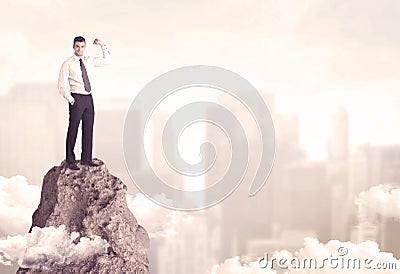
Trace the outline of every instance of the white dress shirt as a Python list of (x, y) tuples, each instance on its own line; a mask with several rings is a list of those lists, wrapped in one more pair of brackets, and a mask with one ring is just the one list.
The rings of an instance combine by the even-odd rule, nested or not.
[(94, 67), (106, 65), (111, 63), (111, 58), (110, 53), (106, 45), (102, 46), (103, 57), (97, 57), (85, 56), (79, 57), (74, 54), (74, 55), (69, 58), (62, 64), (59, 76), (58, 83), (58, 89), (61, 95), (69, 102), (73, 100), (71, 93), (85, 94), (86, 96), (92, 92), (87, 92), (84, 87), (84, 84), (79, 60), (82, 58), (84, 64), (89, 78), (89, 83), (92, 79), (92, 72)]

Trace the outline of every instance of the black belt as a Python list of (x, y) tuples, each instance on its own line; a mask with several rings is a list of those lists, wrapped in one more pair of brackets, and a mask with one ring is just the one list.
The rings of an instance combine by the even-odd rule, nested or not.
[(83, 94), (71, 92), (71, 94), (83, 96), (87, 96), (91, 95), (91, 93), (87, 94)]

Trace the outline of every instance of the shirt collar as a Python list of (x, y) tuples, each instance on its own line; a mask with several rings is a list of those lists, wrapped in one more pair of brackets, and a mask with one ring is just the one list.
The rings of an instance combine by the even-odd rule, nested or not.
[(78, 56), (74, 54), (73, 55), (74, 60), (79, 61), (79, 59), (82, 59), (84, 62), (86, 60), (86, 56), (84, 55), (81, 57)]

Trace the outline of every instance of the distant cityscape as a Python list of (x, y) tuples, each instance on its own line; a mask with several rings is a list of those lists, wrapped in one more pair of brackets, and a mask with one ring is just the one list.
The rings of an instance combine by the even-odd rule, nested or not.
[[(248, 190), (251, 180), (250, 175), (257, 167), (256, 163), (250, 163), (248, 173), (236, 191), (219, 205), (193, 214), (197, 219), (196, 226), (186, 230), (171, 242), (156, 238), (151, 244), (150, 264), (153, 273), (196, 274), (205, 273), (212, 265), (238, 255), (261, 256), (266, 252), (285, 249), (293, 252), (302, 247), (304, 237), (316, 237), (323, 243), (333, 239), (358, 243), (371, 239), (380, 245), (380, 249), (400, 257), (399, 221), (385, 216), (373, 215), (366, 209), (356, 205), (355, 201), (359, 193), (379, 184), (391, 184), (400, 188), (400, 144), (380, 146), (364, 144), (358, 147), (354, 153), (349, 152), (349, 120), (347, 110), (339, 106), (332, 120), (332, 131), (327, 148), (327, 161), (312, 162), (307, 160), (307, 154), (300, 146), (300, 125), (297, 117), (276, 112), (274, 105), (274, 95), (267, 93), (261, 94), (268, 105), (275, 124), (276, 136), (276, 156), (274, 166), (266, 185), (255, 197), (248, 197)], [(65, 139), (68, 122), (68, 105), (53, 85), (37, 84), (21, 84), (16, 86), (7, 94), (0, 97), (0, 112), (3, 118), (0, 122), (1, 139), (0, 144), (0, 176), (10, 177), (19, 174), (25, 176), (31, 184), (40, 185), (45, 174), (52, 166), (61, 164), (65, 157)], [(130, 178), (124, 163), (122, 143), (124, 120), (132, 99), (117, 98), (108, 100), (95, 100), (94, 156), (103, 160), (110, 171), (128, 186), (128, 192), (133, 195), (138, 192)], [(159, 160), (159, 139), (153, 138), (152, 165), (160, 175), (173, 181), (176, 186), (185, 186), (181, 175), (171, 174)], [(158, 136), (169, 113), (158, 112), (152, 118), (152, 131)], [(213, 138), (213, 133), (207, 129), (205, 135), (216, 147), (229, 152), (227, 140)], [(260, 143), (256, 135), (248, 135), (249, 144), (255, 150)], [(207, 182), (217, 181), (221, 174), (210, 172), (206, 177)], [(144, 159), (139, 159), (137, 164), (143, 171), (143, 179), (149, 167), (145, 165)], [(225, 164), (230, 161), (228, 153), (223, 153), (218, 160)], [(80, 135), (78, 135), (75, 153), (80, 158)], [(233, 114), (240, 116), (242, 110), (232, 109)], [(219, 103), (229, 108), (221, 97)]]

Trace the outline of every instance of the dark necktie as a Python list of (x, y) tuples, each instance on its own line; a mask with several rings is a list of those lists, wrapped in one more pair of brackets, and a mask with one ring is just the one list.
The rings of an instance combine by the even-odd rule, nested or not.
[(91, 91), (91, 87), (88, 77), (86, 69), (83, 63), (82, 59), (78, 60), (80, 61), (80, 65), (82, 73), (83, 83), (84, 81), (84, 86), (85, 90), (89, 92)]

